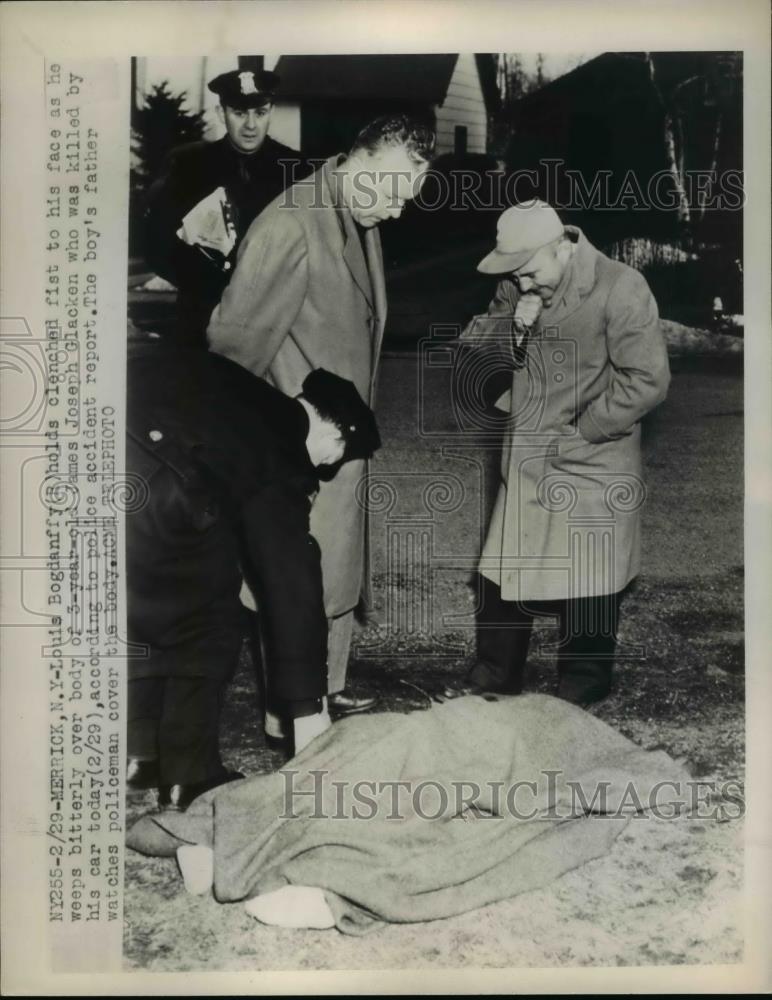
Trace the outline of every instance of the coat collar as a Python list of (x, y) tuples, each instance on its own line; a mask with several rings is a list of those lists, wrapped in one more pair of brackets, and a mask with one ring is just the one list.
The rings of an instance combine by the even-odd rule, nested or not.
[(597, 252), (578, 227), (565, 226), (567, 233), (572, 237), (575, 247), (571, 262), (569, 266), (570, 270), (567, 279), (552, 305), (542, 313), (539, 324), (548, 326), (558, 323), (574, 312), (580, 305), (595, 285), (596, 275)]
[(364, 244), (367, 254), (367, 261), (363, 251), (363, 244), (350, 211), (343, 201), (342, 186), (339, 181), (340, 175), (335, 172), (345, 159), (341, 154), (328, 159), (322, 168), (325, 180), (344, 240), (343, 258), (355, 282), (378, 317), (385, 316), (385, 291), (379, 238), (374, 229), (364, 230)]

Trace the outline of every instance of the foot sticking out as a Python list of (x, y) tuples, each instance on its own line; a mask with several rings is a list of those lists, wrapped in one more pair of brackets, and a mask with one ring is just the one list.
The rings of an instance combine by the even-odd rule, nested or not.
[(335, 920), (325, 898), (323, 890), (317, 887), (287, 885), (278, 889), (258, 896), (245, 902), (245, 910), (252, 916), (261, 922), (269, 925), (290, 928), (327, 929), (335, 927)]

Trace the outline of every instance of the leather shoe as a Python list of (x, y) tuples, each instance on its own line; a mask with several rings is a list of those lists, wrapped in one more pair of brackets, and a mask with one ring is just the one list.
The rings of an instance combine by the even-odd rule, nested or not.
[(494, 701), (498, 700), (497, 694), (473, 681), (466, 679), (459, 679), (448, 683), (443, 689), (441, 693), (442, 698), (449, 700), (469, 695), (476, 695), (481, 696), (490, 701)]
[(160, 786), (158, 796), (158, 805), (160, 809), (170, 811), (185, 812), (192, 802), (198, 797), (208, 791), (227, 783), (245, 778), (243, 774), (236, 771), (225, 772), (217, 777), (193, 784), (177, 784)]
[(275, 736), (266, 732), (265, 735), (265, 743), (267, 748), (273, 752), (282, 754), (286, 759), (290, 759), (292, 755), (291, 749), (292, 747), (292, 740), (289, 736), (281, 737)]
[(376, 697), (358, 697), (346, 691), (342, 691), (328, 695), (327, 701), (329, 710), (338, 715), (347, 715), (367, 711), (376, 705), (378, 700)]
[(448, 699), (452, 699), (468, 695), (481, 695), (485, 692), (481, 686), (473, 681), (465, 679), (457, 679), (447, 683), (442, 690), (442, 695)]
[(157, 759), (148, 760), (129, 757), (127, 761), (126, 784), (130, 789), (143, 790), (159, 787), (159, 765)]
[(571, 669), (564, 669), (560, 671), (556, 696), (584, 708), (604, 699), (611, 693), (612, 677), (612, 668), (607, 664), (590, 662), (582, 670), (575, 666)]

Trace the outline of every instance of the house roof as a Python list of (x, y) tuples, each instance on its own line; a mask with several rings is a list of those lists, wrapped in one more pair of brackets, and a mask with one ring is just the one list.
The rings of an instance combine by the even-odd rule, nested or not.
[(614, 97), (614, 84), (619, 85), (623, 77), (633, 77), (637, 80), (648, 78), (648, 70), (643, 53), (634, 52), (622, 53), (607, 52), (593, 58), (522, 97), (516, 104), (518, 110), (529, 110), (541, 107), (557, 100), (563, 100), (567, 94), (573, 103), (582, 98), (599, 95), (608, 100)]
[[(445, 98), (459, 54), (367, 54), (363, 55), (281, 55), (275, 68), (281, 80), (278, 97), (285, 100), (322, 100), (333, 99), (360, 100), (391, 100), (427, 104), (440, 104)], [(479, 64), (490, 56), (476, 57), (487, 101), (489, 88), (490, 73)], [(495, 67), (492, 76), (495, 82)]]

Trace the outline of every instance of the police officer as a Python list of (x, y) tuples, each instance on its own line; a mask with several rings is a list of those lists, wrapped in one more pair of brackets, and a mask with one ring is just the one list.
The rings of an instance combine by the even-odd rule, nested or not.
[(218, 116), (227, 133), (218, 142), (197, 142), (174, 150), (162, 175), (151, 185), (146, 210), (146, 260), (151, 268), (178, 288), (175, 335), (194, 345), (205, 347), (205, 331), (211, 313), (229, 280), (240, 241), (256, 215), (285, 188), (308, 173), (311, 168), (296, 150), (279, 143), (267, 135), (279, 78), (275, 73), (236, 70), (221, 74), (209, 82), (208, 89), (219, 96)]
[(243, 573), (248, 574), (259, 599), (261, 633), (267, 662), (269, 695), (293, 722), (296, 751), (330, 724), (323, 701), (327, 683), (327, 622), (324, 608), (319, 548), (309, 532), (309, 510), (322, 468), (330, 476), (344, 460), (366, 457), (380, 444), (374, 417), (351, 383), (319, 368), (307, 376), (300, 398), (289, 397), (224, 357), (155, 340), (131, 344), (128, 368), (127, 472), (138, 477), (136, 508), (127, 515), (128, 636), (136, 648), (129, 662), (128, 782), (131, 787), (158, 787), (161, 807), (183, 809), (201, 792), (240, 775), (224, 769), (218, 750), (218, 723), (223, 694), (236, 665), (246, 621), (239, 596)]

